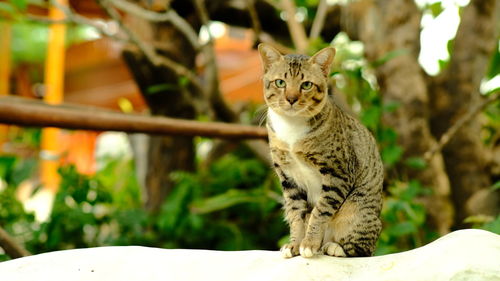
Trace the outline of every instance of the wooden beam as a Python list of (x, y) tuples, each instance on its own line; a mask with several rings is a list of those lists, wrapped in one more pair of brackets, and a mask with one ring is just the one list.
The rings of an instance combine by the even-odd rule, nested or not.
[[(45, 64), (45, 87), (46, 91), (44, 97), (45, 102), (52, 104), (60, 104), (63, 100), (63, 90), (65, 55), (65, 43), (66, 25), (63, 23), (54, 23), (49, 26), (49, 36), (48, 41), (47, 56)], [(60, 178), (58, 171), (57, 171), (60, 163), (59, 154), (59, 148), (58, 137), (61, 131), (57, 128), (50, 127), (42, 129), (41, 147), (43, 154), (42, 160), (40, 165), (41, 173), (41, 181), (45, 188), (55, 191), (59, 188)], [(51, 2), (49, 9), (49, 18), (56, 21), (66, 18), (63, 12)], [(67, 0), (55, 0), (60, 6), (68, 6)]]
[[(11, 60), (11, 23), (4, 21), (0, 21), (0, 85), (0, 96), (10, 95), (10, 76), (11, 68), (10, 70)], [(8, 130), (8, 126), (0, 124), (0, 150), (3, 143), (7, 140)]]
[(15, 97), (1, 97), (0, 102), (0, 123), (6, 123), (24, 126), (49, 127), (102, 131), (120, 131), (132, 133), (140, 133), (181, 136), (199, 136), (230, 139), (267, 139), (267, 130), (261, 127), (215, 122), (202, 122), (172, 118), (147, 116), (136, 114), (126, 114), (84, 106), (66, 104), (58, 105), (49, 105), (39, 101)]

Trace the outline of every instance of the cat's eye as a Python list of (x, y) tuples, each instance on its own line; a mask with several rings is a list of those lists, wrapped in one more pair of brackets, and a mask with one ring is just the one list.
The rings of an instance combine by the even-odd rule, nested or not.
[(275, 79), (275, 85), (279, 88), (284, 88), (286, 86), (286, 82), (285, 81), (281, 79), (277, 79), (276, 81)]
[(306, 91), (311, 89), (313, 85), (313, 83), (309, 81), (305, 81), (307, 82), (303, 82), (301, 85), (301, 89), (303, 90), (307, 90)]

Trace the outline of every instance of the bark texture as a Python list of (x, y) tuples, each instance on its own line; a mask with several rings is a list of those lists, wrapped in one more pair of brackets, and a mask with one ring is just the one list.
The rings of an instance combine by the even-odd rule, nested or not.
[[(421, 13), (413, 0), (395, 0), (391, 1), (377, 0), (364, 0), (348, 5), (343, 12), (343, 22), (344, 28), (352, 38), (361, 40), (365, 45), (365, 52), (368, 60), (374, 62), (393, 52), (398, 52), (399, 54), (376, 68), (375, 71), (384, 103), (396, 102), (400, 105), (397, 111), (384, 115), (384, 122), (396, 130), (399, 137), (398, 141), (405, 151), (405, 157), (420, 157), (436, 143), (430, 129), (428, 121), (429, 113), (428, 108), (429, 100), (425, 76), (417, 60), (420, 49), (420, 27)], [(439, 232), (443, 234), (449, 231), (453, 220), (452, 207), (449, 199), (450, 191), (450, 184), (445, 169), (442, 155), (438, 153), (430, 160), (427, 169), (418, 171), (399, 166), (402, 173), (419, 180), (424, 186), (431, 187), (434, 195), (423, 199), (431, 218), (431, 222), (436, 226)]]
[[(141, 54), (132, 48), (124, 51), (123, 55), (150, 109), (152, 115), (157, 115), (188, 119), (194, 119), (196, 115), (196, 110), (190, 95), (195, 90), (184, 88), (180, 82), (180, 78), (168, 68), (155, 66), (151, 63)], [(145, 182), (147, 191), (146, 208), (154, 212), (159, 210), (165, 198), (171, 190), (174, 184), (170, 176), (171, 172), (179, 170), (194, 171), (194, 149), (192, 137), (176, 137), (150, 136), (147, 155), (148, 163)], [(127, 20), (132, 24), (128, 25), (146, 42), (158, 46), (157, 53), (166, 56), (190, 69), (194, 69), (196, 52), (184, 36), (169, 24), (148, 22), (144, 20), (130, 16)], [(153, 92), (153, 86), (160, 86)], [(145, 0), (144, 7), (148, 4)]]
[[(500, 0), (472, 0), (468, 6), (464, 8), (454, 44), (451, 58), (447, 69), (431, 83), (432, 129), (435, 136), (439, 137), (463, 115), (472, 107), (478, 104), (481, 100), (479, 89), (481, 81), (487, 71), (491, 56), (497, 43), (499, 34), (498, 30), (500, 18)], [(467, 216), (480, 214), (495, 215), (500, 212), (500, 205), (499, 194), (487, 190), (492, 184), (487, 166), (489, 153), (481, 140), (481, 123), (479, 118), (474, 118), (458, 131), (443, 151), (447, 171), (453, 188), (452, 197), (456, 212), (456, 226), (460, 227), (464, 226), (463, 221)], [(473, 203), (469, 201), (472, 197), (477, 197)], [(491, 206), (484, 209), (482, 205)], [(479, 196), (484, 199), (478, 201)]]

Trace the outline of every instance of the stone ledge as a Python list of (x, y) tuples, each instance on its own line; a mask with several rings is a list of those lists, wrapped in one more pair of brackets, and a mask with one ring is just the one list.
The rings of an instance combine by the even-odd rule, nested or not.
[(443, 280), (463, 281), (490, 280), (500, 280), (500, 236), (487, 231), (470, 229), (453, 232), (421, 248), (396, 254), (365, 258), (339, 258), (323, 256), (307, 259), (300, 257), (285, 260), (278, 251), (236, 251), (232, 252), (177, 249), (173, 250), (133, 246), (106, 247), (60, 251), (27, 257), (0, 263), (0, 280), (31, 281), (103, 280), (110, 281), (137, 280), (145, 281), (184, 280), (229, 280), (322, 280), (349, 281), (364, 280), (376, 281), (381, 280), (423, 281), (428, 280), (438, 281)]

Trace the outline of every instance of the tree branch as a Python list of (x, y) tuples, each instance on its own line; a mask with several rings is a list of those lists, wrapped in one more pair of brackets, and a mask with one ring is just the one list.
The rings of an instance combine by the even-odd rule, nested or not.
[(201, 20), (202, 25), (204, 25), (209, 35), (209, 40), (203, 51), (207, 64), (205, 75), (208, 86), (205, 88), (208, 89), (208, 97), (218, 119), (227, 122), (238, 122), (239, 120), (234, 112), (226, 102), (221, 94), (218, 75), (218, 68), (217, 64), (213, 38), (209, 29), (209, 15), (205, 5), (205, 0), (194, 0), (195, 7)]
[(326, 18), (328, 5), (326, 0), (320, 0), (320, 2), (318, 6), (316, 15), (314, 19), (310, 33), (310, 40), (314, 40), (318, 38), (324, 25), (325, 19)]
[(1, 227), (0, 228), (0, 247), (4, 249), (5, 253), (10, 257), (14, 259), (23, 257), (31, 255), (30, 253), (19, 244)]
[(249, 0), (246, 2), (250, 17), (252, 26), (254, 33), (254, 39), (256, 44), (260, 41), (261, 33), (262, 33), (262, 29), (258, 16), (257, 10), (255, 7), (255, 0)]
[(197, 33), (191, 26), (188, 22), (178, 15), (176, 11), (170, 8), (163, 13), (154, 12), (154, 11), (147, 10), (134, 3), (124, 0), (109, 0), (112, 4), (121, 10), (133, 15), (149, 21), (156, 22), (168, 22), (175, 26), (188, 40), (197, 51), (202, 48), (199, 42)]
[(105, 10), (109, 17), (116, 21), (119, 25), (121, 30), (126, 34), (130, 42), (136, 46), (148, 59), (152, 63), (157, 66), (164, 66), (170, 69), (176, 73), (180, 77), (184, 76), (194, 85), (199, 93), (205, 93), (204, 87), (199, 80), (195, 73), (178, 63), (164, 56), (158, 56), (153, 46), (146, 43), (137, 36), (139, 35), (136, 34), (124, 24), (118, 12), (114, 9), (108, 5), (107, 0), (97, 0), (100, 6)]
[(286, 20), (288, 25), (293, 42), (299, 53), (303, 53), (307, 50), (308, 44), (308, 39), (303, 25), (298, 22), (295, 17), (296, 13), (296, 8), (295, 3), (291, 0), (282, 0), (281, 3), (284, 9), (287, 14)]
[(30, 21), (43, 23), (47, 24), (51, 24), (66, 23), (64, 24), (73, 23), (89, 26), (93, 28), (102, 36), (108, 37), (121, 42), (127, 41), (127, 38), (121, 37), (117, 34), (106, 29), (106, 24), (100, 21), (92, 20), (74, 13), (69, 7), (61, 5), (57, 2), (53, 2), (58, 8), (58, 9), (62, 10), (66, 17), (66, 19), (62, 20), (55, 20), (48, 18), (44, 16), (32, 15), (27, 15), (26, 20)]
[(464, 115), (445, 132), (441, 137), (436, 145), (431, 149), (424, 154), (424, 159), (428, 162), (430, 161), (434, 154), (442, 150), (444, 146), (446, 146), (449, 142), (461, 128), (469, 122), (472, 121), (475, 116), (480, 112), (488, 105), (493, 102), (498, 100), (500, 97), (500, 92), (495, 92), (484, 99), (480, 102), (476, 104)]

